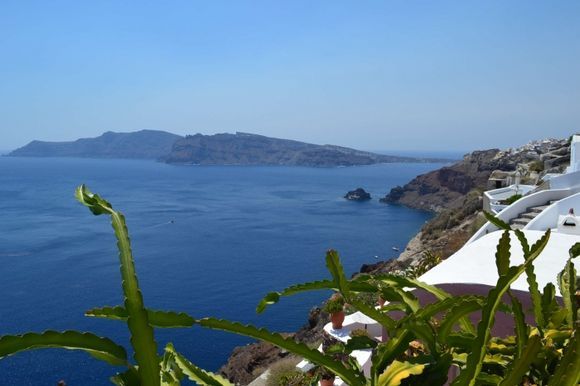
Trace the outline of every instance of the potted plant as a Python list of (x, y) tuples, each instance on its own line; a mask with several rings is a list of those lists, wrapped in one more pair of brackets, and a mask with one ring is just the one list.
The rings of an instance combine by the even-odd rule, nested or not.
[(319, 382), (320, 386), (333, 386), (334, 384), (335, 377), (336, 377), (334, 373), (327, 369), (323, 367), (319, 367), (318, 371), (318, 375), (320, 380)]
[(386, 301), (382, 298), (381, 294), (379, 292), (377, 299), (377, 304), (379, 307), (383, 307)]
[(341, 329), (345, 318), (344, 308), (345, 302), (343, 297), (339, 294), (335, 292), (326, 303), (323, 310), (330, 314), (330, 318), (332, 323), (332, 329)]
[(350, 332), (350, 336), (353, 337), (370, 337), (370, 336), (367, 330), (360, 328), (356, 328), (358, 329), (354, 329)]

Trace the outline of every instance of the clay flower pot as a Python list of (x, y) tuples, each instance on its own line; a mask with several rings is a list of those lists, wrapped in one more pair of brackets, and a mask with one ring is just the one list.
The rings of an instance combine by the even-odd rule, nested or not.
[(341, 329), (345, 318), (345, 314), (343, 310), (338, 312), (333, 313), (330, 315), (330, 319), (332, 324), (332, 328), (336, 330)]
[(378, 301), (377, 302), (379, 307), (383, 307), (385, 303), (385, 300), (381, 298), (383, 297), (379, 296), (378, 299)]
[(334, 384), (334, 379), (321, 379), (319, 382), (320, 386), (333, 386)]

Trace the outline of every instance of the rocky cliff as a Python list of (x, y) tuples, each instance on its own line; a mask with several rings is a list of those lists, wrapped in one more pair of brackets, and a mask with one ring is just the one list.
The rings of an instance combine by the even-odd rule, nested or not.
[(561, 171), (562, 166), (569, 162), (569, 149), (567, 140), (551, 140), (535, 141), (521, 147), (504, 150), (494, 149), (479, 151), (475, 151), (464, 156), (463, 160), (449, 166), (416, 177), (406, 185), (393, 188), (381, 201), (387, 203), (394, 203), (416, 208), (439, 212), (448, 209), (455, 209), (461, 206), (465, 195), (474, 190), (482, 191), (488, 189), (488, 181), (492, 173), (499, 171), (507, 172), (514, 171), (519, 164), (526, 164), (539, 163), (542, 172), (553, 172)]
[(547, 139), (540, 141), (534, 141), (518, 148), (512, 148), (501, 151), (497, 149), (475, 151), (464, 156), (462, 160), (450, 166), (439, 169), (417, 177), (404, 186), (395, 187), (381, 201), (387, 203), (401, 204), (406, 206), (434, 211), (438, 214), (422, 227), (421, 231), (411, 240), (396, 261), (382, 262), (362, 268), (369, 273), (386, 272), (395, 269), (403, 269), (414, 264), (427, 252), (433, 253), (444, 259), (456, 252), (485, 222), (482, 212), (482, 192), (495, 187), (489, 185), (489, 177), (502, 175), (519, 167), (523, 174), (522, 182), (533, 177), (532, 183), (537, 183), (547, 173), (562, 172), (569, 163), (570, 153), (568, 140)]
[(107, 132), (96, 138), (84, 138), (68, 142), (55, 142), (33, 141), (26, 145), (9, 153), (9, 156), (40, 157), (75, 157), (98, 158), (119, 158), (142, 159), (156, 159), (169, 153), (175, 141), (182, 137), (165, 131), (147, 130), (142, 130), (136, 132), (126, 133)]
[[(227, 362), (219, 371), (224, 376), (236, 385), (247, 385), (267, 369), (272, 364), (289, 357), (289, 353), (274, 346), (268, 343), (259, 342), (235, 348)], [(318, 306), (310, 310), (308, 317), (308, 322), (298, 332), (291, 334), (286, 334), (286, 336), (293, 336), (295, 340), (311, 346), (317, 345), (323, 338), (323, 327), (329, 321), (329, 316), (323, 311)]]
[(277, 165), (327, 167), (339, 166), (370, 165), (380, 163), (405, 162), (434, 162), (434, 159), (403, 157), (378, 154), (332, 145), (317, 145), (291, 140), (274, 138), (258, 135), (239, 132), (235, 134), (195, 135), (189, 136), (176, 142), (170, 154), (163, 158), (164, 162), (173, 163), (207, 165)]
[(371, 195), (362, 188), (357, 188), (357, 189), (347, 192), (347, 194), (343, 197), (346, 199), (352, 201), (364, 201), (371, 200)]

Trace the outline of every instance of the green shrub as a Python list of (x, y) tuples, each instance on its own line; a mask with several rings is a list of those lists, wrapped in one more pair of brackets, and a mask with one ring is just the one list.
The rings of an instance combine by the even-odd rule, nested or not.
[(538, 173), (543, 171), (544, 169), (544, 162), (540, 160), (536, 160), (529, 163), (529, 170), (531, 171), (538, 172)]
[(354, 329), (350, 332), (350, 336), (353, 337), (369, 337), (369, 334), (367, 330), (365, 329), (360, 328), (358, 329)]
[(294, 370), (281, 376), (277, 385), (280, 386), (308, 386), (312, 385), (314, 381), (314, 377), (308, 375), (298, 370)]
[(331, 297), (326, 303), (323, 308), (324, 311), (330, 314), (342, 311), (344, 310), (345, 302), (345, 301), (341, 294), (337, 293), (336, 293), (331, 296)]
[(469, 236), (470, 235), (471, 236), (475, 234), (487, 221), (482, 213), (478, 213), (476, 217), (470, 226)]
[(426, 224), (422, 228), (423, 237), (430, 239), (436, 239), (441, 236), (444, 230), (450, 229), (462, 223), (464, 219), (482, 209), (482, 194), (479, 190), (475, 189), (467, 194), (463, 199), (460, 206), (457, 208), (444, 210), (438, 214)]
[(515, 194), (511, 196), (504, 200), (505, 204), (510, 205), (517, 201), (518, 200), (523, 197), (521, 194)]
[(265, 386), (307, 386), (311, 385), (314, 379), (314, 376), (300, 371), (296, 368), (297, 360), (293, 358), (282, 360), (272, 365), (269, 369), (269, 374), (266, 380)]

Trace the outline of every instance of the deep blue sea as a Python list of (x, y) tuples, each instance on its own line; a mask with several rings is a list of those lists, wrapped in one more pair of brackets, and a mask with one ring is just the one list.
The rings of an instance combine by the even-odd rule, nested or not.
[[(396, 185), (404, 184), (417, 175), (442, 166), (438, 164), (393, 164), (345, 168), (259, 167), (214, 167), (174, 166), (148, 161), (0, 157), (0, 334), (14, 334), (29, 331), (76, 329), (108, 336), (128, 347), (127, 329), (123, 323), (83, 317), (84, 311), (97, 306), (122, 304), (118, 258), (109, 218), (94, 216), (74, 199), (74, 188), (83, 182), (126, 214), (145, 304), (151, 308), (185, 311), (196, 317), (215, 316), (263, 326), (279, 331), (294, 331), (306, 322), (308, 310), (322, 301), (329, 293), (312, 293), (284, 299), (261, 315), (255, 314), (255, 307), (263, 295), (291, 284), (329, 277), (324, 265), (324, 252), (332, 247), (340, 251), (347, 274), (357, 271), (362, 264), (375, 262), (375, 254), (386, 260), (394, 256), (392, 246), (402, 248), (430, 216), (425, 212), (379, 203), (378, 199)], [(80, 352), (57, 350), (42, 350), (21, 353), (0, 361), (1, 385), (54, 385), (62, 378), (70, 385), (105, 385), (116, 370)], [(245, 338), (195, 327), (191, 329), (156, 330), (160, 349), (169, 340), (194, 363), (213, 371), (224, 363), (234, 347), (250, 341)], [(370, 192), (375, 199), (366, 203), (348, 202), (342, 198), (345, 192), (360, 186)]]

